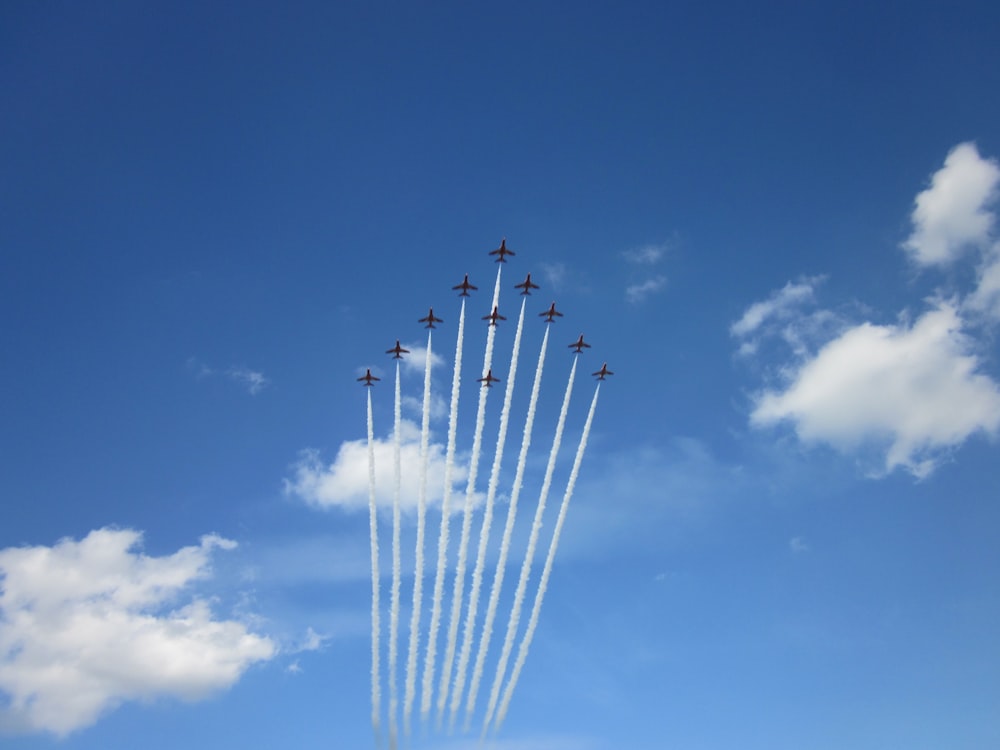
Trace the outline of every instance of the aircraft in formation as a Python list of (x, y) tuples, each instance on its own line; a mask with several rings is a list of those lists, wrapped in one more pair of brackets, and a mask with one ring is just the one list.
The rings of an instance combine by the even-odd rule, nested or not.
[(521, 295), (530, 295), (530, 290), (540, 288), (537, 284), (532, 283), (531, 279), (531, 275), (532, 274), (528, 273), (524, 282), (515, 285), (515, 289), (516, 288), (522, 289)]
[(478, 287), (474, 286), (470, 284), (468, 278), (468, 274), (465, 274), (463, 281), (458, 285), (452, 287), (453, 290), (461, 290), (459, 296), (469, 296), (469, 290), (478, 290)]
[(489, 252), (490, 255), (498, 255), (496, 262), (507, 262), (505, 256), (508, 255), (513, 256), (515, 253), (506, 248), (505, 242), (505, 238), (503, 238), (500, 247), (495, 250)]
[[(466, 273), (462, 282), (452, 287), (453, 290), (459, 290), (459, 296), (469, 296), (469, 290), (475, 291), (479, 288), (470, 283)], [(516, 254), (506, 247), (505, 237), (498, 248), (488, 254), (497, 256), (496, 262), (506, 262), (506, 256)], [(563, 317), (563, 313), (556, 310), (555, 302), (552, 302), (546, 311), (539, 313), (539, 317), (544, 317), (546, 323), (554, 322), (556, 317)], [(530, 272), (523, 282), (514, 286), (522, 290), (520, 295), (530, 295), (532, 289), (539, 289), (538, 285), (532, 282)], [(434, 315), (433, 308), (429, 308), (428, 315), (417, 322), (426, 323), (425, 328), (434, 329), (436, 324), (444, 321)], [(386, 354), (392, 354), (394, 359), (401, 359), (403, 354), (408, 354), (409, 350), (403, 348), (397, 338), (394, 348), (386, 350)], [(492, 313), (481, 318), (490, 321), (489, 326), (496, 326), (499, 320), (506, 320), (506, 316), (499, 315), (498, 306), (494, 306)], [(591, 345), (585, 342), (581, 333), (578, 340), (568, 346), (577, 354), (582, 353), (584, 348), (591, 348)], [(366, 369), (365, 375), (356, 379), (363, 382), (366, 387), (371, 386), (381, 379), (371, 374), (370, 369)], [(501, 382), (499, 378), (494, 377), (490, 368), (484, 378), (477, 379), (486, 387), (491, 387), (494, 382)], [(606, 361), (600, 369), (592, 374), (600, 381), (615, 372), (608, 370)]]
[(605, 380), (606, 376), (615, 374), (614, 372), (607, 369), (607, 363), (605, 362), (601, 369), (591, 374), (597, 377), (598, 380)]
[(394, 347), (386, 351), (387, 354), (393, 354), (395, 359), (401, 359), (403, 353), (409, 353), (409, 350), (402, 348), (398, 339), (397, 339)]
[(378, 381), (381, 379), (372, 375), (369, 368), (368, 368), (365, 375), (356, 379), (359, 381), (364, 381), (364, 385), (367, 387), (373, 385), (373, 381)]
[(496, 305), (493, 309), (492, 313), (486, 316), (483, 316), (482, 320), (490, 320), (489, 326), (496, 326), (498, 320), (506, 320), (506, 318), (498, 313), (498, 308)]
[(555, 309), (555, 304), (556, 303), (552, 302), (549, 309), (544, 312), (540, 313), (539, 312), (539, 316), (543, 316), (547, 318), (545, 322), (549, 323), (553, 322), (555, 317), (561, 317), (564, 315)]
[(426, 322), (428, 324), (424, 327), (430, 329), (435, 328), (434, 322), (443, 322), (443, 319), (435, 317), (433, 312), (433, 308), (429, 308), (429, 312), (428, 316), (420, 319), (417, 321), (422, 323)]
[(484, 384), (484, 387), (492, 387), (492, 383), (496, 382), (500, 382), (500, 379), (492, 376), (492, 371), (493, 370), (489, 369), (485, 377), (476, 380)]

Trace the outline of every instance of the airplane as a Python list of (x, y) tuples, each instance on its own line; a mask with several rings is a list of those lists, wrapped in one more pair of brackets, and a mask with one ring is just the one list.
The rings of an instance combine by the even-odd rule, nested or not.
[(393, 358), (397, 359), (401, 359), (403, 353), (409, 353), (409, 350), (402, 348), (398, 339), (397, 339), (394, 347), (386, 351), (386, 353), (394, 354)]
[(584, 342), (583, 335), (582, 333), (577, 341), (569, 345), (569, 348), (574, 348), (576, 349), (575, 353), (581, 353), (583, 348), (590, 348), (590, 345)]
[(495, 306), (492, 313), (486, 316), (483, 316), (482, 320), (491, 320), (489, 325), (493, 326), (497, 326), (497, 320), (506, 320), (506, 318), (498, 313), (498, 307)]
[(505, 241), (505, 237), (501, 243), (500, 247), (490, 252), (489, 254), (498, 256), (496, 262), (507, 262), (504, 256), (509, 255), (513, 256), (515, 253), (506, 248)]
[(469, 296), (469, 290), (478, 290), (478, 287), (474, 286), (470, 284), (468, 278), (468, 274), (465, 274), (463, 282), (458, 285), (452, 287), (453, 290), (457, 290), (461, 289), (459, 296)]
[(615, 374), (613, 372), (607, 369), (607, 363), (605, 362), (602, 366), (602, 368), (596, 372), (592, 373), (592, 375), (597, 376), (597, 380), (605, 380), (606, 376)]
[(372, 375), (370, 369), (366, 369), (366, 374), (363, 376), (356, 379), (359, 381), (365, 381), (364, 384), (367, 387), (372, 386), (374, 381), (378, 381), (381, 379)]
[(435, 328), (434, 323), (437, 322), (443, 322), (443, 320), (434, 316), (433, 312), (433, 308), (429, 308), (429, 313), (427, 317), (422, 318), (417, 321), (420, 322), (425, 322), (428, 324), (424, 327), (431, 329)]
[(528, 273), (524, 282), (520, 284), (516, 284), (514, 288), (520, 288), (524, 290), (520, 293), (523, 295), (530, 295), (530, 289), (539, 289), (539, 286), (531, 282), (531, 275), (532, 274)]
[(490, 369), (484, 378), (479, 379), (476, 381), (484, 384), (484, 387), (492, 387), (492, 382), (501, 382), (499, 378), (492, 376), (492, 370)]
[(547, 317), (546, 323), (550, 323), (554, 321), (555, 316), (561, 317), (564, 315), (556, 310), (554, 301), (546, 312), (539, 313), (539, 315)]

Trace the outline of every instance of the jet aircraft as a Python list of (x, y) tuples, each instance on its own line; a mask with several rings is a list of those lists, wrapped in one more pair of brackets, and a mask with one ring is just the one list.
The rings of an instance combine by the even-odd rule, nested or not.
[(364, 381), (364, 385), (367, 387), (374, 385), (373, 381), (378, 381), (381, 379), (372, 375), (369, 368), (368, 368), (365, 375), (356, 379), (359, 381)]
[(490, 255), (498, 255), (496, 262), (502, 262), (507, 263), (505, 255), (515, 255), (515, 253), (506, 248), (505, 241), (505, 237), (501, 243), (500, 247), (495, 250), (489, 252)]
[(579, 339), (575, 342), (569, 345), (569, 348), (575, 348), (575, 353), (581, 353), (583, 348), (590, 348), (591, 345), (584, 342), (583, 334), (580, 334)]
[(516, 284), (515, 288), (523, 289), (520, 295), (530, 295), (530, 290), (540, 288), (537, 284), (532, 283), (531, 279), (531, 275), (532, 274), (528, 273), (524, 282), (520, 284)]
[(597, 377), (598, 380), (605, 380), (606, 376), (615, 374), (614, 372), (607, 369), (607, 363), (605, 362), (600, 370), (597, 371), (591, 374)]
[(385, 352), (388, 353), (393, 354), (395, 359), (401, 359), (403, 353), (409, 353), (409, 350), (402, 348), (398, 339), (397, 339), (394, 347)]
[(506, 318), (498, 313), (498, 307), (495, 306), (492, 313), (486, 316), (483, 316), (482, 320), (490, 320), (489, 326), (496, 326), (498, 320), (506, 320)]
[(479, 379), (476, 381), (484, 384), (484, 387), (492, 387), (492, 383), (496, 382), (500, 382), (500, 379), (493, 376), (491, 368), (487, 373), (485, 377)]
[(547, 318), (545, 322), (550, 323), (554, 321), (554, 317), (562, 317), (563, 314), (555, 310), (555, 302), (552, 302), (549, 309), (544, 312), (538, 314)]
[(458, 285), (452, 287), (453, 290), (461, 290), (459, 296), (469, 296), (469, 290), (478, 290), (478, 287), (474, 286), (470, 284), (468, 278), (468, 274), (465, 274), (463, 281)]
[(434, 322), (443, 322), (443, 319), (438, 318), (434, 316), (433, 312), (433, 308), (429, 308), (429, 312), (428, 316), (420, 319), (417, 321), (422, 323), (426, 322), (428, 324), (424, 327), (430, 329), (435, 328)]

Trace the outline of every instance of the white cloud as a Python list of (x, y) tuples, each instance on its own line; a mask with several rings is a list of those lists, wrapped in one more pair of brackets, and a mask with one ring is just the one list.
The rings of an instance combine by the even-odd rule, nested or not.
[[(293, 467), (294, 478), (285, 480), (285, 494), (298, 496), (309, 504), (321, 507), (339, 506), (355, 510), (367, 509), (369, 500), (368, 444), (366, 439), (342, 442), (334, 461), (326, 467), (315, 451), (303, 451), (298, 462)], [(401, 471), (400, 500), (401, 508), (415, 510), (419, 500), (421, 468), (419, 426), (404, 418), (401, 427), (400, 452)], [(376, 438), (374, 444), (376, 475), (376, 500), (379, 506), (391, 508), (395, 487), (394, 440), (390, 436), (384, 439)], [(427, 477), (428, 505), (440, 504), (442, 498), (445, 469), (445, 452), (443, 444), (431, 442), (429, 446)], [(456, 459), (452, 477), (452, 498), (460, 497), (464, 501), (466, 466)], [(461, 509), (462, 502), (451, 504)]]
[[(427, 355), (427, 348), (425, 343), (420, 344), (416, 343), (404, 343), (403, 347), (410, 350), (409, 354), (404, 355), (400, 361), (401, 366), (405, 372), (418, 373), (422, 376), (425, 370)], [(444, 366), (445, 362), (442, 356), (432, 349), (431, 364), (432, 372), (437, 371)]]
[(664, 256), (666, 252), (666, 245), (647, 245), (642, 247), (630, 250), (624, 251), (623, 256), (628, 262), (639, 265), (652, 265), (658, 263)]
[(983, 260), (977, 271), (977, 284), (975, 290), (965, 299), (965, 306), (969, 312), (983, 314), (995, 320), (1000, 319), (1000, 241), (984, 254)]
[(789, 282), (781, 289), (775, 292), (766, 300), (752, 304), (744, 313), (740, 319), (731, 325), (730, 334), (736, 337), (745, 337), (755, 332), (771, 319), (785, 320), (795, 315), (802, 303), (813, 299), (815, 287), (822, 282), (823, 276), (805, 278), (795, 283)]
[(997, 188), (1000, 183), (1000, 168), (996, 161), (981, 158), (974, 144), (965, 142), (955, 147), (947, 156), (943, 167), (933, 175), (930, 187), (917, 195), (912, 215), (913, 231), (902, 246), (920, 266), (944, 265), (956, 260), (967, 247), (983, 247), (989, 239), (996, 218), (986, 207), (997, 198)]
[(1000, 426), (1000, 386), (980, 371), (980, 362), (972, 351), (972, 342), (962, 331), (962, 322), (954, 306), (940, 301), (913, 324), (885, 326), (864, 323), (847, 330), (821, 348), (817, 354), (792, 372), (787, 389), (762, 393), (751, 415), (752, 425), (763, 426), (790, 420), (801, 440), (826, 442), (845, 450), (873, 444), (884, 450), (884, 472), (901, 466), (920, 478), (932, 471), (947, 450), (958, 445), (977, 432), (995, 434)]
[(809, 546), (802, 537), (796, 536), (789, 541), (789, 547), (790, 551), (797, 554), (807, 552), (810, 548)]
[(250, 395), (256, 395), (271, 382), (260, 372), (251, 370), (245, 367), (232, 367), (227, 373), (230, 378), (244, 387)]
[(628, 286), (625, 293), (627, 301), (634, 304), (642, 301), (652, 294), (656, 293), (666, 286), (666, 276), (659, 275), (642, 282)]
[[(239, 621), (214, 620), (207, 601), (195, 597), (184, 603), (177, 601), (187, 585), (208, 575), (213, 549), (233, 549), (235, 543), (214, 535), (204, 536), (199, 546), (186, 547), (167, 557), (149, 557), (133, 550), (142, 541), (140, 532), (105, 528), (93, 531), (80, 541), (65, 538), (54, 545), (0, 549), (0, 689), (8, 698), (2, 717), (3, 723), (29, 731), (47, 731), (61, 736), (94, 723), (102, 714), (129, 700), (148, 701), (162, 696), (194, 701), (231, 686), (252, 663), (272, 658), (278, 649), (270, 639), (253, 634)], [(181, 604), (168, 612), (168, 605)]]

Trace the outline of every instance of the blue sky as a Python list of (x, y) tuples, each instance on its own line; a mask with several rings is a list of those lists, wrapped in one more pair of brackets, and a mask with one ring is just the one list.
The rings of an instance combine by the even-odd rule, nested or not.
[[(416, 322), (431, 305), (444, 322), (434, 331), (423, 626), (430, 617), (459, 305), (452, 288), (467, 272), (479, 290), (468, 302), (456, 445), (456, 499), (464, 504), (490, 296), (498, 267), (487, 254), (504, 237), (516, 254), (503, 268), (493, 369), (502, 379), (487, 402), (472, 538), (481, 524), (519, 310), (516, 284), (529, 272), (541, 288), (528, 299), (478, 623), (497, 561), (544, 324), (537, 316), (553, 299), (564, 316), (553, 324), (497, 618), (471, 732), (449, 735), (419, 721), (401, 747), (459, 750), (476, 745), (572, 359), (567, 345), (583, 332), (593, 348), (582, 353), (531, 581), (537, 581), (602, 361), (616, 374), (603, 384), (533, 642), (494, 750), (986, 748), (1000, 744), (998, 483), (1000, 267), (1000, 147), (995, 34), (1000, 14), (993, 3), (540, 4), (242, 4), (8, 3), (0, 12), (0, 479), (0, 728), (4, 748), (376, 748), (371, 726), (370, 573), (364, 368), (383, 379), (370, 390), (378, 459), (383, 671), (391, 580), (393, 363), (383, 352), (398, 339), (412, 351), (401, 372), (404, 418), (400, 691), (413, 584), (426, 331)], [(456, 564), (461, 512), (452, 519), (449, 572)], [(382, 672), (382, 746), (386, 746), (388, 680)]]

